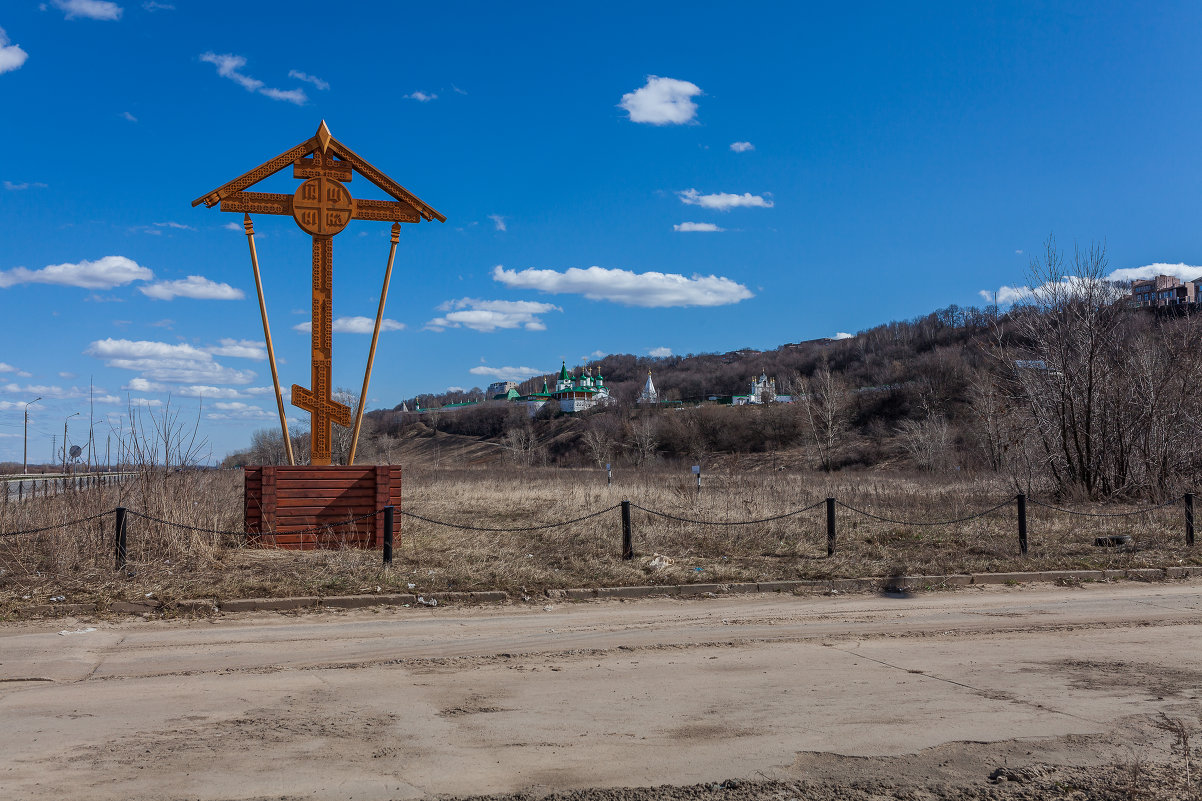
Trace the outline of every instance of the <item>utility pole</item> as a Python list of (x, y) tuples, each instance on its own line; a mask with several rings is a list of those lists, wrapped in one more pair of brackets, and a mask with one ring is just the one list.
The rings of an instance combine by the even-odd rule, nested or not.
[(79, 415), (79, 411), (71, 415), (66, 417), (64, 421), (64, 434), (63, 457), (62, 465), (63, 473), (67, 473), (67, 459), (68, 443), (67, 432), (68, 420), (75, 416)]
[(23, 468), (22, 475), (28, 474), (28, 434), (29, 406), (41, 400), (41, 395), (39, 397), (25, 404), (24, 413), (24, 437), (23, 460)]

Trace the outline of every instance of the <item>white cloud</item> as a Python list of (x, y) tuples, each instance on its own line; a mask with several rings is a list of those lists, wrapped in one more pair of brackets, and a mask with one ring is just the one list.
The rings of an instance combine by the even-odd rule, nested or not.
[[(1085, 293), (1089, 283), (1073, 276), (1065, 276), (1061, 281), (1048, 282), (1034, 288), (1025, 286), (1000, 286), (997, 291), (982, 290), (978, 293), (985, 301), (1002, 306), (1026, 301), (1044, 300), (1056, 296), (1073, 296)], [(1118, 294), (1117, 290), (1107, 290), (1107, 294)], [(1105, 283), (1106, 288), (1112, 286)]]
[(284, 90), (273, 88), (264, 88), (259, 90), (259, 93), (272, 99), (285, 101), (293, 103), (297, 105), (304, 105), (308, 102), (308, 98), (303, 89)]
[(679, 232), (719, 232), (727, 230), (712, 223), (690, 222), (683, 222), (673, 226), (673, 230)]
[(153, 12), (161, 10), (171, 11), (175, 10), (175, 6), (170, 4), (160, 3), (153, 0), (147, 0), (149, 1), (142, 4), (142, 8), (149, 12)]
[(0, 373), (11, 372), (17, 372), (17, 368), (4, 362), (0, 362)]
[(1173, 276), (1183, 281), (1191, 281), (1202, 276), (1202, 266), (1194, 266), (1181, 263), (1172, 264), (1168, 263), (1155, 263), (1139, 267), (1118, 269), (1107, 275), (1107, 280), (1114, 281), (1131, 281), (1145, 279), (1153, 279), (1160, 275)]
[[(1038, 287), (1004, 285), (995, 290), (980, 290), (979, 295), (988, 303), (995, 303), (1000, 306), (1011, 305), (1015, 303), (1047, 298), (1054, 292), (1067, 292), (1073, 295), (1083, 290), (1082, 281), (1071, 276), (1065, 276), (1061, 281), (1046, 283)], [(1108, 282), (1125, 282), (1152, 279), (1160, 275), (1172, 276), (1184, 281), (1191, 281), (1202, 277), (1202, 266), (1195, 266), (1182, 263), (1154, 263), (1133, 268), (1120, 268), (1106, 275), (1104, 280)]]
[(114, 405), (123, 403), (124, 399), (118, 396), (110, 394), (104, 394), (102, 395), (95, 396), (91, 399), (97, 404)]
[(683, 203), (687, 205), (694, 205), (713, 210), (726, 211), (738, 207), (772, 208), (774, 204), (770, 197), (745, 193), (741, 195), (729, 193), (702, 194), (697, 190), (693, 188), (677, 193)]
[(13, 191), (22, 191), (31, 188), (46, 188), (47, 184), (40, 182), (27, 182), (15, 183), (4, 179), (3, 184), (6, 190)]
[(139, 121), (132, 113), (128, 111), (123, 111), (120, 116), (126, 120), (135, 123)]
[(500, 231), (502, 232), (507, 231), (506, 218), (503, 216), (495, 214), (491, 214), (487, 217), (494, 222), (496, 231)]
[(589, 360), (602, 358), (608, 354), (604, 351), (600, 350), (596, 350), (590, 354), (580, 357), (585, 361)]
[(54, 6), (65, 13), (66, 19), (83, 18), (106, 21), (114, 21), (120, 19), (123, 9), (114, 2), (106, 0), (51, 0)]
[(515, 367), (497, 367), (477, 366), (470, 368), (469, 372), (474, 375), (486, 376), (501, 380), (508, 380), (521, 381), (535, 376), (549, 373), (550, 371), (525, 366)]
[(459, 386), (448, 386), (446, 389), (447, 392), (466, 392), (466, 388)]
[(995, 291), (987, 290), (980, 290), (978, 294), (989, 304), (1008, 305), (1034, 297), (1034, 293), (1029, 288), (1003, 285)]
[(741, 153), (755, 150), (755, 146), (751, 142), (745, 141), (738, 141), (730, 144), (730, 149), (734, 152)]
[[(371, 334), (374, 330), (374, 319), (362, 316), (336, 317), (332, 322), (332, 332), (337, 333)], [(405, 328), (405, 324), (386, 318), (381, 321), (381, 331), (399, 331)], [(292, 326), (295, 330), (307, 333), (311, 331), (311, 323), (307, 322)]]
[(141, 293), (152, 298), (169, 301), (176, 297), (213, 300), (238, 300), (244, 297), (244, 292), (225, 283), (219, 283), (197, 275), (191, 275), (184, 279), (169, 281), (162, 281), (140, 288)]
[(87, 289), (109, 289), (136, 281), (150, 280), (154, 277), (152, 271), (123, 256), (108, 256), (95, 261), (84, 260), (77, 263), (68, 263), (53, 265), (34, 271), (22, 267), (0, 272), (0, 289), (24, 283), (39, 283), (77, 287)]
[(15, 383), (7, 383), (0, 388), (4, 393), (17, 394), (42, 395), (54, 398), (77, 397), (79, 393), (77, 389), (65, 390), (61, 387), (49, 385), (26, 385), (22, 386)]
[(319, 78), (294, 69), (289, 71), (288, 76), (301, 81), (310, 83), (320, 90), (324, 91), (330, 88), (329, 83)]
[[(1064, 279), (1040, 286), (999, 286), (997, 290), (981, 290), (978, 294), (988, 303), (1006, 305), (1046, 297), (1056, 290), (1075, 292), (1079, 291), (1079, 281), (1065, 274)], [(1180, 280), (1189, 281), (1202, 277), (1202, 268), (1182, 262), (1174, 264), (1159, 261), (1140, 267), (1122, 267), (1108, 274), (1105, 281), (1132, 281), (1152, 279), (1159, 275), (1169, 275)], [(1013, 253), (1022, 253), (1021, 249)]]
[(167, 228), (181, 230), (195, 231), (196, 229), (192, 226), (172, 221), (168, 221), (166, 222), (159, 222), (153, 223), (154, 226), (162, 228)]
[(538, 316), (553, 311), (563, 311), (560, 307), (546, 303), (526, 301), (485, 300), (470, 298), (463, 298), (441, 304), (437, 310), (445, 312), (444, 316), (431, 319), (424, 327), (429, 330), (441, 331), (447, 328), (458, 328), (463, 327), (482, 332), (491, 332), (497, 329), (514, 329), (521, 328), (532, 331), (546, 331), (546, 326)]
[(248, 63), (245, 57), (233, 54), (217, 54), (210, 51), (202, 54), (200, 60), (215, 65), (220, 76), (230, 79), (248, 91), (258, 93), (276, 100), (282, 100), (301, 105), (307, 104), (308, 98), (302, 89), (282, 90), (265, 86), (264, 82), (239, 71)]
[(0, 74), (19, 69), (28, 58), (28, 54), (19, 46), (11, 43), (4, 29), (0, 28)]
[(222, 227), (227, 230), (242, 232), (245, 232), (244, 224), (230, 221), (232, 222), (225, 223)]
[(691, 82), (651, 75), (644, 86), (632, 92), (623, 95), (618, 106), (628, 112), (632, 122), (647, 123), (658, 125), (687, 123), (695, 118), (697, 107), (691, 98), (702, 94), (702, 90)]
[[(202, 384), (196, 384), (181, 386), (171, 386), (158, 381), (149, 381), (142, 378), (134, 378), (121, 389), (133, 392), (168, 392), (189, 398), (239, 398), (250, 393), (250, 389), (243, 392), (230, 387), (210, 386)], [(269, 392), (273, 389), (267, 386)]]
[(714, 306), (732, 304), (754, 296), (747, 287), (724, 277), (695, 275), (689, 278), (682, 275), (656, 272), (637, 273), (621, 269), (610, 269), (594, 266), (586, 269), (570, 268), (565, 271), (530, 269), (520, 271), (508, 270), (499, 265), (493, 269), (493, 278), (509, 287), (535, 290), (555, 294), (564, 293), (581, 294), (592, 300), (606, 300), (637, 307)]
[(832, 339), (841, 340), (854, 338), (854, 335), (846, 332), (836, 332)]
[(259, 407), (241, 402), (217, 402), (213, 406), (217, 411), (206, 414), (207, 419), (220, 420), (249, 420), (270, 419), (276, 416)]
[(258, 360), (265, 360), (267, 356), (264, 344), (253, 340), (237, 340), (230, 338), (222, 338), (219, 346), (208, 346), (203, 349), (214, 356), (220, 356)]
[(671, 349), (667, 347), (657, 347), (648, 350), (648, 354), (652, 357), (659, 358), (665, 358), (673, 355)]
[(116, 339), (109, 338), (92, 342), (83, 353), (104, 361), (106, 366), (138, 372), (147, 381), (190, 384), (248, 384), (255, 373), (225, 367), (216, 362), (211, 354), (205, 350), (186, 344), (172, 344), (154, 341)]
[(427, 93), (420, 91), (414, 91), (414, 92), (401, 96), (406, 99), (412, 99), (424, 103), (437, 99), (438, 95), (431, 93)]

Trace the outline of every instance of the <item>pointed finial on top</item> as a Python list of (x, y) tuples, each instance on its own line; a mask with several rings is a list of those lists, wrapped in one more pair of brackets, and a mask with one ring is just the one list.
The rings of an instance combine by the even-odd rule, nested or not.
[(328, 146), (332, 136), (324, 119), (323, 119), (316, 133), (316, 137), (318, 138), (323, 155), (327, 150)]

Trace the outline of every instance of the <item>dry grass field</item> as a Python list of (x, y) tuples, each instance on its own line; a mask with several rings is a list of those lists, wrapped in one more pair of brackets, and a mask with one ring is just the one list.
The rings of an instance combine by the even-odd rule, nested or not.
[[(241, 471), (147, 473), (123, 484), (0, 506), (0, 533), (40, 528), (108, 512), (117, 506), (197, 530), (130, 517), (128, 569), (114, 571), (113, 515), (40, 533), (0, 536), (0, 612), (3, 616), (61, 595), (69, 603), (154, 598), (165, 601), (202, 597), (224, 598), (373, 592), (499, 589), (535, 595), (548, 588), (1064, 569), (1104, 569), (1202, 564), (1196, 549), (1185, 546), (1182, 504), (1125, 518), (1074, 517), (1033, 505), (1029, 509), (1029, 556), (1019, 556), (1014, 489), (999, 478), (914, 476), (878, 472), (833, 474), (785, 471), (707, 473), (700, 494), (690, 474), (667, 469), (623, 472), (608, 486), (602, 471), (507, 466), (501, 469), (415, 468), (406, 471), (395, 562), (384, 570), (379, 551), (339, 550), (297, 552), (247, 546), (242, 535)], [(884, 522), (838, 507), (836, 555), (827, 557), (824, 498), (831, 496), (852, 507), (895, 520), (929, 522), (965, 517), (1010, 499), (1005, 506), (985, 516), (953, 525), (919, 526)], [(635, 560), (621, 561), (620, 501), (631, 500)], [(1095, 536), (1130, 534), (1132, 548), (1095, 547)], [(1077, 510), (1109, 514), (1135, 508), (1064, 503)], [(772, 521), (742, 525), (715, 525), (783, 515), (813, 504), (815, 509)], [(657, 553), (671, 562), (656, 569), (648, 564)], [(460, 529), (428, 522), (408, 514), (464, 526)], [(535, 526), (548, 526), (532, 531), (485, 531)], [(606, 509), (610, 511), (578, 522), (569, 521)]]

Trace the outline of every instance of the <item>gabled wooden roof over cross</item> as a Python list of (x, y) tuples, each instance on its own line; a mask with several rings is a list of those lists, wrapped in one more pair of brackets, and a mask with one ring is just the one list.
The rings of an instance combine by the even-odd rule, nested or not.
[(314, 136), (216, 189), (191, 202), (193, 207), (203, 204), (210, 208), (219, 203), (221, 211), (293, 215), (293, 196), (279, 193), (245, 192), (248, 188), (292, 165), (294, 178), (330, 177), (345, 183), (352, 181), (352, 171), (357, 172), (392, 197), (395, 201), (352, 199), (351, 219), (417, 223), (421, 220), (445, 222), (445, 217), (332, 136), (324, 120)]

